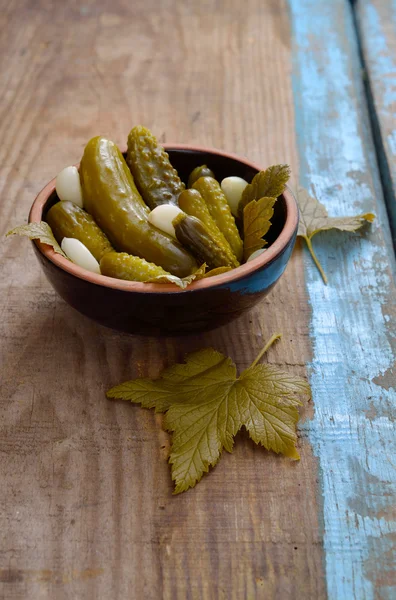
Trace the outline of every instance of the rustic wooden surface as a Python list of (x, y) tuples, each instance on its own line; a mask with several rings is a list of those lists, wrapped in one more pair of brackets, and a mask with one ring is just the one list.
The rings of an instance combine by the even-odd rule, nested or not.
[(396, 248), (396, 3), (392, 0), (357, 0), (355, 10), (360, 36), (371, 113), (382, 181), (384, 187), (387, 205), (392, 228), (393, 242)]
[[(37, 191), (64, 166), (78, 161), (87, 140), (100, 132), (122, 145), (132, 124), (146, 123), (162, 140), (206, 144), (242, 154), (263, 165), (289, 161), (297, 180), (299, 161), (304, 185), (314, 185), (320, 197), (337, 214), (374, 207), (380, 218), (370, 234), (327, 242), (320, 253), (332, 281), (326, 289), (299, 247), (279, 285), (257, 309), (229, 326), (210, 333), (175, 340), (124, 336), (93, 324), (63, 303), (46, 283), (27, 240), (0, 238), (1, 263), (0, 500), (0, 599), (40, 598), (62, 600), (103, 598), (202, 599), (387, 598), (394, 575), (389, 563), (391, 506), (383, 461), (393, 462), (381, 445), (392, 429), (385, 431), (394, 376), (389, 367), (388, 331), (394, 287), (386, 275), (393, 264), (387, 224), (358, 71), (348, 2), (323, 3), (322, 17), (315, 1), (248, 0), (242, 14), (240, 0), (196, 2), (107, 0), (63, 3), (19, 1), (2, 3), (0, 14), (0, 100), (2, 141), (0, 167), (0, 234), (24, 220)], [(191, 350), (210, 345), (232, 356), (241, 370), (249, 364), (270, 333), (282, 330), (285, 340), (270, 351), (267, 360), (309, 376), (314, 389), (314, 402), (302, 410), (299, 464), (270, 454), (239, 435), (233, 455), (224, 455), (218, 466), (192, 491), (174, 498), (167, 460), (169, 438), (161, 429), (161, 418), (139, 408), (106, 400), (104, 390), (133, 376), (152, 376)], [(325, 55), (310, 52), (323, 36), (326, 19), (347, 24), (332, 40), (343, 67), (351, 75), (348, 85), (335, 85), (340, 104), (326, 109), (337, 63), (329, 65)], [(308, 86), (310, 69), (321, 74), (317, 101)], [(376, 368), (374, 390), (361, 387)], [(351, 105), (347, 129), (343, 128), (345, 102)], [(342, 152), (346, 152), (351, 173), (340, 167)], [(347, 314), (346, 326), (332, 304)], [(368, 540), (370, 555), (361, 547)], [(372, 327), (378, 331), (371, 346)], [(371, 456), (375, 442), (379, 456)], [(372, 286), (379, 288), (378, 303)], [(348, 439), (360, 441), (348, 447)]]
[(293, 36), (293, 82), (296, 130), (300, 160), (300, 180), (337, 216), (372, 211), (378, 216), (374, 225), (356, 236), (333, 232), (320, 234), (314, 242), (329, 279), (329, 286), (323, 287), (310, 261), (306, 268), (308, 297), (311, 308), (310, 329), (313, 353), (309, 369), (315, 409), (314, 418), (303, 425), (320, 465), (320, 487), (323, 497), (324, 553), (327, 591), (329, 599), (392, 600), (396, 593), (395, 549), (396, 545), (395, 499), (396, 495), (395, 379), (395, 326), (396, 292), (393, 278), (395, 260), (374, 150), (351, 4), (342, 0), (322, 4), (314, 0), (292, 0), (290, 4)]

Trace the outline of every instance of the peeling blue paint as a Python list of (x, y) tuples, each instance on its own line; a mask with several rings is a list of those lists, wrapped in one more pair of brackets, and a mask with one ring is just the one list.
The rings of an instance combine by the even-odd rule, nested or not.
[(387, 303), (396, 297), (391, 272), (395, 267), (390, 235), (368, 122), (350, 5), (346, 0), (319, 2), (315, 0), (289, 0), (293, 40), (293, 84), (297, 138), (300, 160), (300, 181), (326, 205), (332, 215), (347, 215), (353, 211), (377, 213), (378, 219), (370, 231), (356, 236), (332, 232), (321, 234), (314, 241), (317, 253), (329, 277), (329, 286), (325, 286), (307, 254), (305, 262), (307, 289), (312, 310), (310, 333), (313, 349), (313, 358), (309, 368), (315, 411), (313, 420), (304, 422), (303, 431), (308, 437), (319, 460), (323, 509), (325, 565), (328, 595), (331, 600), (373, 600), (380, 590), (382, 599), (394, 597), (395, 592), (388, 584), (386, 559), (395, 540), (396, 525), (383, 510), (389, 510), (382, 493), (396, 493), (394, 415), (376, 409), (385, 405), (390, 410), (396, 399), (395, 391), (375, 384), (372, 380), (392, 368), (395, 358), (391, 349)]

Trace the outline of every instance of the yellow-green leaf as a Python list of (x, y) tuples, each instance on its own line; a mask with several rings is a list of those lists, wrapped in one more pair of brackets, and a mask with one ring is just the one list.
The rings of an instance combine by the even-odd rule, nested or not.
[[(234, 437), (243, 426), (247, 429), (252, 440), (268, 449), (295, 459), (300, 458), (296, 449), (296, 425), (298, 418), (299, 397), (309, 396), (309, 384), (299, 377), (289, 374), (272, 365), (256, 365), (261, 353), (250, 367), (238, 377), (233, 360), (210, 348), (195, 352), (187, 356), (185, 363), (175, 365), (163, 371), (160, 379), (153, 381), (146, 379), (133, 380), (111, 389), (108, 393), (108, 397), (128, 400), (148, 408), (155, 408), (157, 412), (166, 412), (164, 424), (166, 429), (172, 432), (172, 443), (169, 461), (172, 469), (172, 478), (175, 482), (175, 493), (183, 492), (197, 484), (205, 473), (218, 462), (223, 448), (229, 452), (233, 449)], [(265, 350), (280, 336), (274, 335), (266, 346)]]
[(263, 197), (258, 200), (254, 200), (248, 203), (245, 207), (243, 213), (244, 241), (244, 259), (247, 260), (252, 253), (264, 247), (267, 243), (263, 238), (268, 231), (271, 225), (271, 221), (274, 211), (274, 205), (276, 201), (276, 197)]
[(254, 442), (262, 444), (266, 449), (281, 453), (294, 459), (299, 459), (299, 455), (295, 445), (297, 438), (295, 428), (299, 418), (297, 406), (301, 404), (296, 395), (310, 397), (310, 388), (306, 381), (295, 377), (271, 365), (263, 365), (259, 364), (248, 369), (241, 374), (239, 381), (243, 389), (244, 402), (239, 404), (244, 409), (243, 421), (245, 426)]
[(128, 400), (134, 403), (138, 403), (147, 409), (155, 408), (155, 412), (164, 412), (170, 407), (172, 399), (174, 402), (175, 392), (173, 387), (167, 386), (165, 382), (147, 379), (142, 378), (125, 382), (110, 389), (106, 394), (109, 399), (119, 399)]
[(42, 221), (38, 223), (30, 223), (25, 225), (19, 226), (13, 229), (6, 234), (7, 236), (16, 235), (28, 237), (30, 239), (39, 239), (43, 243), (48, 245), (52, 247), (56, 253), (58, 253), (65, 257), (67, 256), (64, 253), (56, 240), (50, 227), (45, 221)]
[(186, 289), (192, 282), (204, 278), (206, 269), (206, 265), (205, 263), (198, 269), (192, 274), (182, 278), (170, 274), (168, 275), (163, 275), (149, 279), (144, 283), (172, 283), (176, 285), (182, 289)]
[(277, 198), (283, 193), (286, 184), (290, 177), (290, 166), (283, 164), (269, 166), (265, 171), (261, 171), (255, 175), (251, 183), (244, 189), (240, 203), (238, 207), (238, 211), (241, 217), (246, 204), (254, 200), (258, 200), (263, 197), (272, 197)]
[(309, 250), (314, 261), (325, 283), (327, 283), (327, 278), (312, 246), (312, 239), (318, 232), (334, 229), (345, 231), (353, 232), (359, 229), (367, 222), (373, 222), (375, 218), (374, 213), (365, 213), (360, 215), (341, 217), (330, 217), (324, 205), (310, 195), (306, 189), (299, 187), (297, 193), (300, 216), (298, 231), (297, 235), (305, 239)]
[(308, 191), (299, 186), (297, 195), (300, 212), (300, 219), (298, 231), (299, 236), (311, 238), (320, 231), (328, 230), (333, 228), (344, 231), (355, 231), (361, 227), (366, 222), (373, 222), (375, 215), (371, 213), (365, 213), (360, 215), (341, 217), (329, 217), (325, 206), (309, 194)]
[(231, 269), (232, 271), (232, 267), (226, 266), (221, 266), (223, 267), (218, 267), (211, 270), (207, 272), (204, 276), (204, 278), (206, 278), (216, 276), (230, 271)]

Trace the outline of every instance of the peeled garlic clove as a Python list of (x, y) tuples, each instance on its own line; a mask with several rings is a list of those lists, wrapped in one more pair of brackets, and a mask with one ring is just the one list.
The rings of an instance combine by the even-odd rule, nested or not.
[(232, 212), (234, 216), (238, 216), (238, 206), (240, 202), (243, 192), (245, 188), (248, 184), (243, 178), (236, 176), (231, 176), (222, 180), (221, 185), (222, 190), (225, 195)]
[(172, 223), (175, 218), (182, 212), (180, 208), (172, 204), (164, 204), (158, 206), (151, 211), (148, 216), (148, 221), (153, 225), (162, 231), (176, 238), (175, 230)]
[(265, 252), (266, 252), (266, 249), (259, 249), (257, 250), (251, 254), (247, 260), (247, 262), (248, 262), (260, 256)]
[(60, 171), (56, 178), (56, 192), (61, 201), (70, 201), (82, 208), (83, 208), (83, 200), (82, 191), (78, 169), (74, 166), (69, 166)]
[(85, 245), (77, 239), (73, 238), (68, 238), (64, 237), (62, 241), (61, 246), (62, 250), (70, 260), (82, 268), (97, 274), (101, 273), (98, 261), (94, 257)]

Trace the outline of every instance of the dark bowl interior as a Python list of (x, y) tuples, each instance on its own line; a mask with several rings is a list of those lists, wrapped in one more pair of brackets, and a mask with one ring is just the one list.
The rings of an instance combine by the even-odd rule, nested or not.
[[(277, 200), (271, 227), (266, 237), (269, 251), (257, 259), (223, 275), (198, 281), (184, 291), (176, 291), (175, 286), (158, 284), (137, 284), (94, 275), (87, 272), (79, 273), (76, 267), (38, 242), (34, 244), (37, 255), (47, 277), (62, 298), (81, 313), (104, 325), (124, 332), (154, 335), (171, 335), (211, 329), (231, 321), (253, 306), (270, 291), (285, 269), (295, 242), (298, 219), (298, 211), (292, 193), (288, 191)], [(250, 182), (259, 169), (248, 161), (217, 151), (185, 147), (166, 146), (170, 159), (183, 181), (187, 182), (189, 174), (196, 166), (205, 164), (212, 169), (218, 180), (231, 175), (239, 176)], [(58, 199), (54, 187), (54, 182), (50, 182), (38, 196), (31, 210), (30, 220), (39, 220), (44, 217), (49, 209)]]

